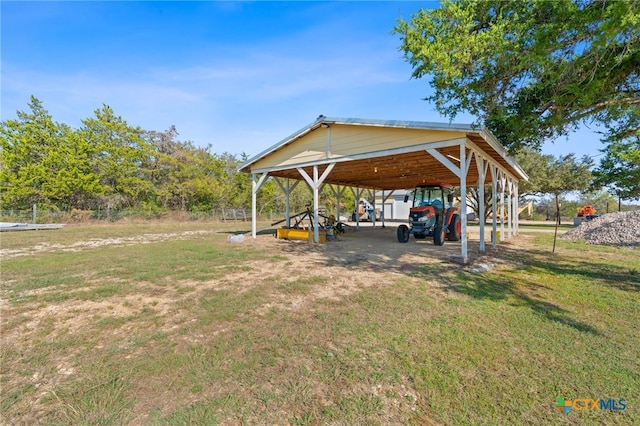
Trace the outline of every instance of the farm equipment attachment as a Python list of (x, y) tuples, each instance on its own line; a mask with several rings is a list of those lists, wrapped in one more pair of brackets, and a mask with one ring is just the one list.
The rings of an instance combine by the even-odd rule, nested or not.
[[(306, 210), (290, 217), (292, 224), (288, 227), (281, 227), (276, 230), (276, 238), (308, 240), (312, 241), (314, 225), (314, 214), (308, 207)], [(327, 239), (335, 238), (337, 234), (345, 232), (345, 224), (336, 220), (335, 215), (327, 215), (323, 213), (319, 213), (319, 218), (323, 220), (319, 225), (319, 242), (323, 242)], [(287, 219), (283, 219), (270, 224), (273, 226), (283, 223)], [(304, 223), (308, 221), (308, 226)]]

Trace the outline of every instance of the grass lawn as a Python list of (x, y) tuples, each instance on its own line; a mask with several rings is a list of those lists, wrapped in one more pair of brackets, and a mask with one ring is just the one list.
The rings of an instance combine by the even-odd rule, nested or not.
[[(1, 333), (0, 424), (153, 424), (164, 425), (208, 424), (367, 424), (505, 424), (640, 424), (640, 249), (585, 245), (581, 242), (558, 241), (555, 255), (550, 254), (553, 234), (526, 232), (482, 257), (494, 267), (482, 273), (442, 260), (418, 263), (402, 271), (374, 270), (361, 250), (342, 262), (326, 259), (327, 253), (300, 242), (282, 242), (267, 236), (230, 245), (226, 238), (238, 225), (191, 223), (161, 223), (135, 225), (75, 226), (56, 231), (2, 233)], [(559, 399), (625, 400), (626, 410), (571, 410), (565, 415), (554, 406)]]

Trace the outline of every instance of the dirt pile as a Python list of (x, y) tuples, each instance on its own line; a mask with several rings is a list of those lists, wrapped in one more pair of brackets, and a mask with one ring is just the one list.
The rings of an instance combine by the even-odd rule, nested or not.
[(585, 222), (568, 232), (562, 235), (561, 238), (574, 241), (584, 239), (587, 244), (593, 244), (598, 245), (602, 244), (611, 245), (634, 246), (640, 246), (640, 209), (639, 211), (610, 213), (599, 217), (589, 222)]

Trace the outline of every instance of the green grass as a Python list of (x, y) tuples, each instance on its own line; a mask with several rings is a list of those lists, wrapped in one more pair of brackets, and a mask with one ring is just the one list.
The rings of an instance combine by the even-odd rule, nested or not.
[(122, 374), (112, 371), (105, 371), (101, 368), (92, 374), (89, 379), (76, 384), (72, 387), (65, 387), (61, 389), (52, 391), (52, 402), (58, 402), (62, 408), (57, 415), (58, 421), (62, 424), (91, 425), (107, 425), (124, 423), (131, 419), (134, 400), (126, 374)]
[[(474, 273), (448, 262), (419, 264), (402, 275), (379, 271), (375, 280), (337, 297), (324, 297), (321, 291), (370, 271), (362, 256), (349, 254), (344, 262), (326, 259), (332, 274), (323, 273), (317, 262), (298, 267), (301, 256), (271, 246), (226, 244), (226, 234), (206, 234), (136, 246), (102, 247), (76, 252), (48, 252), (2, 260), (2, 367), (0, 408), (2, 423), (89, 424), (301, 424), (631, 424), (640, 420), (640, 282), (638, 249), (592, 246), (559, 240), (555, 254), (549, 253), (553, 235), (532, 233), (521, 248), (504, 243), (491, 253), (498, 266), (488, 272)], [(571, 412), (565, 416), (553, 407), (558, 398), (625, 399), (628, 407), (624, 412)], [(119, 234), (115, 228), (83, 228), (74, 241)], [(66, 243), (73, 243), (72, 234), (65, 234)], [(174, 232), (167, 223), (161, 232)], [(135, 235), (127, 226), (121, 233)]]
[(291, 281), (282, 280), (282, 278), (278, 277), (280, 283), (276, 285), (276, 289), (283, 293), (288, 294), (307, 294), (315, 288), (320, 285), (322, 285), (328, 281), (328, 278), (319, 276), (310, 276)]
[[(545, 223), (533, 223), (519, 222), (519, 229), (526, 231), (526, 230), (531, 229), (544, 229), (551, 230), (555, 229), (555, 223), (552, 221), (548, 221)], [(571, 223), (563, 223), (558, 226), (559, 231), (565, 232), (576, 227)]]

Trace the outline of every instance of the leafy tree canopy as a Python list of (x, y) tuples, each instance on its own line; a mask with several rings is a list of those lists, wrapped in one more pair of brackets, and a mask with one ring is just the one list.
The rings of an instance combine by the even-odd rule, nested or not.
[(425, 99), (433, 102), (439, 112), (451, 118), (465, 111), (477, 116), (505, 145), (511, 148), (521, 145), (539, 147), (543, 141), (567, 134), (585, 122), (601, 123), (606, 127), (609, 136), (617, 140), (640, 134), (640, 118), (637, 113), (640, 103), (640, 1), (584, 0), (527, 1), (515, 0), (443, 0), (439, 9), (418, 11), (409, 22), (400, 19), (394, 31), (401, 35), (401, 49), (412, 66), (414, 78), (430, 77), (435, 93)]
[(90, 161), (93, 150), (84, 139), (80, 138), (66, 125), (53, 121), (52, 117), (37, 98), (31, 97), (29, 104), (29, 112), (18, 111), (17, 119), (0, 123), (0, 145), (2, 149), (2, 161), (0, 165), (0, 200), (3, 206), (26, 208), (36, 203), (46, 207), (67, 208), (71, 206), (86, 207), (92, 194), (102, 194), (105, 188), (101, 186), (97, 175), (92, 171)]
[[(144, 129), (129, 124), (106, 104), (94, 111), (94, 116), (84, 119), (79, 129), (73, 129), (65, 124), (56, 122), (38, 99), (32, 96), (27, 111), (17, 111), (17, 118), (0, 122), (0, 206), (4, 209), (27, 209), (36, 203), (40, 208), (63, 209), (89, 209), (110, 210), (131, 209), (152, 213), (173, 210), (198, 212), (224, 208), (248, 208), (251, 204), (251, 177), (238, 171), (238, 167), (248, 159), (247, 154), (213, 153), (210, 147), (198, 147), (189, 141), (180, 141), (178, 132), (174, 126), (162, 132)], [(265, 210), (284, 211), (285, 198), (275, 182), (269, 179), (258, 195), (258, 203)], [(300, 212), (310, 203), (311, 194), (305, 185), (298, 185), (289, 200), (293, 211)]]
[(515, 158), (529, 176), (529, 181), (519, 181), (519, 191), (521, 196), (551, 194), (557, 197), (563, 194), (574, 191), (584, 192), (588, 189), (592, 179), (591, 168), (594, 162), (588, 157), (577, 159), (574, 153), (557, 157), (543, 154), (533, 149), (523, 149), (515, 154)]
[(596, 178), (594, 184), (595, 188), (606, 187), (622, 199), (640, 199), (640, 137), (636, 137), (623, 140), (615, 141), (609, 144), (605, 150), (605, 156), (601, 161), (599, 166), (594, 173)]

